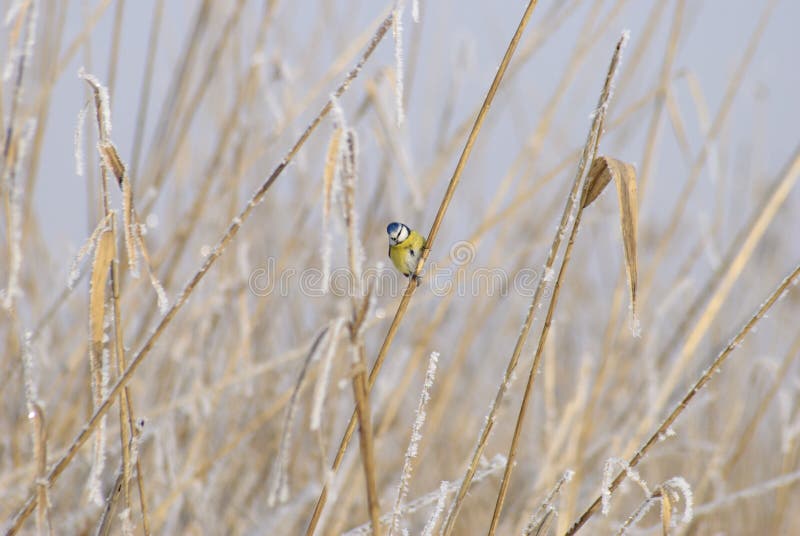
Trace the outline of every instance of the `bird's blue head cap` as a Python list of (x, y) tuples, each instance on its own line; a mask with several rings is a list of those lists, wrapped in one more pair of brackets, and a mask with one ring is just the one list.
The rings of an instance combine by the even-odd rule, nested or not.
[(394, 245), (401, 243), (407, 239), (410, 233), (409, 228), (404, 224), (397, 222), (391, 222), (387, 227), (387, 233), (388, 233), (390, 242)]

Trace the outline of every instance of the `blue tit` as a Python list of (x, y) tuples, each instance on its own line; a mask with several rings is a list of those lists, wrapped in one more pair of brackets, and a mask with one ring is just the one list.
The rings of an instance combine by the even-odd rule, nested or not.
[(423, 248), (427, 242), (424, 237), (417, 232), (410, 229), (404, 223), (392, 222), (387, 227), (387, 231), (390, 243), (389, 252), (389, 257), (392, 261), (395, 267), (404, 275), (408, 277), (415, 273)]

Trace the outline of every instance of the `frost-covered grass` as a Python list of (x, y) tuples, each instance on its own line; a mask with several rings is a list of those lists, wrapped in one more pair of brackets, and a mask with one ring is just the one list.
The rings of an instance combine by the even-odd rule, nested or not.
[[(792, 82), (770, 62), (785, 57), (777, 17), (791, 18), (792, 0), (749, 4), (730, 34), (694, 2), (543, 1), (535, 7), (508, 66), (501, 62), (525, 6), (406, 1), (352, 3), (236, 2), (50, 2), (20, 0), (3, 5), (0, 175), (0, 528), (24, 533), (281, 534), (370, 534), (375, 520), (385, 534), (548, 534), (679, 533), (800, 534), (800, 364), (798, 260), (800, 149), (774, 118), (774, 108), (800, 123), (797, 106), (779, 100)], [(408, 282), (387, 262), (386, 224), (399, 220), (432, 238), (420, 286)], [(584, 204), (595, 155), (607, 163), (635, 163), (638, 208), (621, 220), (636, 249), (622, 246), (619, 211), (630, 183), (608, 171), (606, 191)], [(696, 38), (702, 34), (725, 44), (724, 69), (713, 69)], [(609, 65), (623, 28), (632, 30), (622, 61)]]

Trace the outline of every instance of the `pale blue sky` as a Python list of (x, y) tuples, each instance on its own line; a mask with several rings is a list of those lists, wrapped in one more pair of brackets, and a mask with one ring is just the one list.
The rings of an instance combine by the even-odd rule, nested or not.
[[(461, 85), (452, 102), (457, 125), (481, 100), (525, 3), (519, 2), (422, 1), (423, 15), (418, 70), (411, 90), (405, 138), (412, 160), (423, 168), (432, 155), (439, 118), (456, 73)], [(750, 182), (770, 177), (781, 167), (799, 139), (800, 109), (797, 99), (800, 77), (796, 56), (800, 39), (796, 28), (800, 17), (800, 1), (780, 0), (740, 90), (723, 137), (723, 165), (728, 170), (739, 168), (735, 179), (748, 189)], [(112, 5), (94, 29), (91, 40), (91, 63), (83, 49), (66, 67), (53, 96), (35, 197), (44, 234), (70, 252), (87, 236), (84, 179), (75, 175), (72, 143), (77, 114), (86, 96), (76, 73), (81, 66), (107, 80), (107, 60), (114, 9)], [(593, 1), (585, 0), (547, 44), (502, 91), (494, 108), (495, 129), (482, 140), (466, 176), (490, 173), (494, 162), (512, 159), (537, 122), (575, 44)], [(367, 30), (388, 2), (350, 1), (323, 5), (317, 2), (281, 2), (268, 42), (266, 56), (277, 55), (300, 74), (297, 87), (317, 81), (330, 62), (355, 34)], [(676, 70), (687, 69), (697, 78), (712, 116), (720, 105), (727, 82), (741, 57), (747, 40), (766, 3), (741, 0), (686, 1), (686, 32), (675, 63)], [(567, 97), (555, 114), (557, 125), (542, 154), (542, 170), (581, 143), (613, 44), (622, 29), (631, 29), (630, 55), (643, 38), (645, 20), (654, 2), (631, 0), (601, 35), (579, 71)], [(125, 67), (119, 70), (113, 103), (114, 138), (125, 158), (130, 154), (153, 1), (128, 1), (125, 5), (121, 52)], [(167, 2), (153, 87), (148, 131), (150, 135), (170, 82), (172, 71), (199, 2), (186, 0)], [(645, 93), (657, 77), (675, 3), (668, 1), (643, 68), (620, 93), (611, 113)], [(674, 143), (666, 140), (659, 159), (659, 176), (653, 181), (654, 191), (668, 195), (685, 179), (687, 170)], [(695, 154), (700, 145), (700, 129), (686, 83), (677, 82), (674, 89), (687, 123), (687, 132)], [(64, 42), (69, 43), (78, 32), (86, 7), (98, 2), (71, 2)], [(619, 156), (635, 162), (641, 158), (645, 124), (630, 143), (615, 148)], [(198, 147), (208, 146), (215, 137), (206, 121), (196, 121), (189, 136)], [(371, 69), (393, 66), (391, 41), (385, 41), (372, 61)], [(250, 1), (242, 31), (251, 37), (263, 3)], [(538, 31), (537, 18), (554, 7), (554, 0), (541, 0), (528, 32)], [(459, 51), (471, 51), (468, 66), (454, 71)], [(317, 99), (293, 128), (300, 129), (321, 100)], [(406, 49), (416, 30), (408, 15), (406, 19)], [(425, 203), (426, 214), (439, 203), (439, 193)], [(602, 19), (616, 2), (604, 1), (601, 8)], [(749, 172), (741, 174), (741, 159), (746, 159)], [(212, 21), (214, 36), (223, 22)], [(210, 110), (207, 97), (203, 104), (206, 119)], [(665, 126), (661, 139), (673, 139)], [(243, 38), (244, 47), (252, 47), (252, 38)]]

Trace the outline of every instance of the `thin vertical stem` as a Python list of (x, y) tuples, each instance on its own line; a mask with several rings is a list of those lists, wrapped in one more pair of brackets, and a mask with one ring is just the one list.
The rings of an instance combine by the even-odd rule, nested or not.
[[(415, 275), (420, 273), (426, 261), (453, 196), (473, 147), (515, 50), (536, 5), (538, 0), (530, 0), (500, 64), (471, 130), (428, 235)], [(372, 388), (384, 362), (417, 285), (414, 277), (410, 279), (369, 376), (368, 389)], [(332, 472), (338, 471), (355, 428), (356, 416), (354, 411), (347, 427), (332, 465)], [(313, 535), (328, 497), (328, 486), (324, 485), (316, 504), (306, 532), (307, 536)]]
[(376, 536), (380, 536), (381, 532), (380, 517), (380, 509), (376, 481), (376, 466), (374, 452), (373, 430), (366, 376), (366, 355), (364, 345), (362, 340), (355, 350), (358, 355), (355, 374), (353, 378), (353, 384), (359, 428), (359, 438), (367, 488), (368, 509), (372, 525), (372, 533)]
[[(528, 379), (518, 414), (514, 432), (508, 453), (507, 460), (488, 534), (493, 535), (497, 527), (513, 469), (524, 419), (549, 331), (564, 275), (569, 262), (582, 215), (588, 182), (584, 180), (586, 171), (596, 155), (612, 91), (614, 78), (618, 69), (622, 51), (628, 37), (625, 32), (617, 43), (599, 99), (593, 122), (575, 178), (572, 192), (576, 192), (579, 185), (583, 184), (575, 218), (571, 230), (557, 278), (555, 282), (552, 296), (541, 331), (535, 355), (529, 371)], [(531, 322), (527, 321), (516, 345), (520, 352), (531, 326)], [(564, 214), (571, 213), (575, 199), (574, 193), (568, 198)], [(528, 314), (529, 321), (536, 308), (535, 297)], [(546, 278), (542, 278), (543, 284)], [(551, 254), (555, 253), (553, 248)]]

